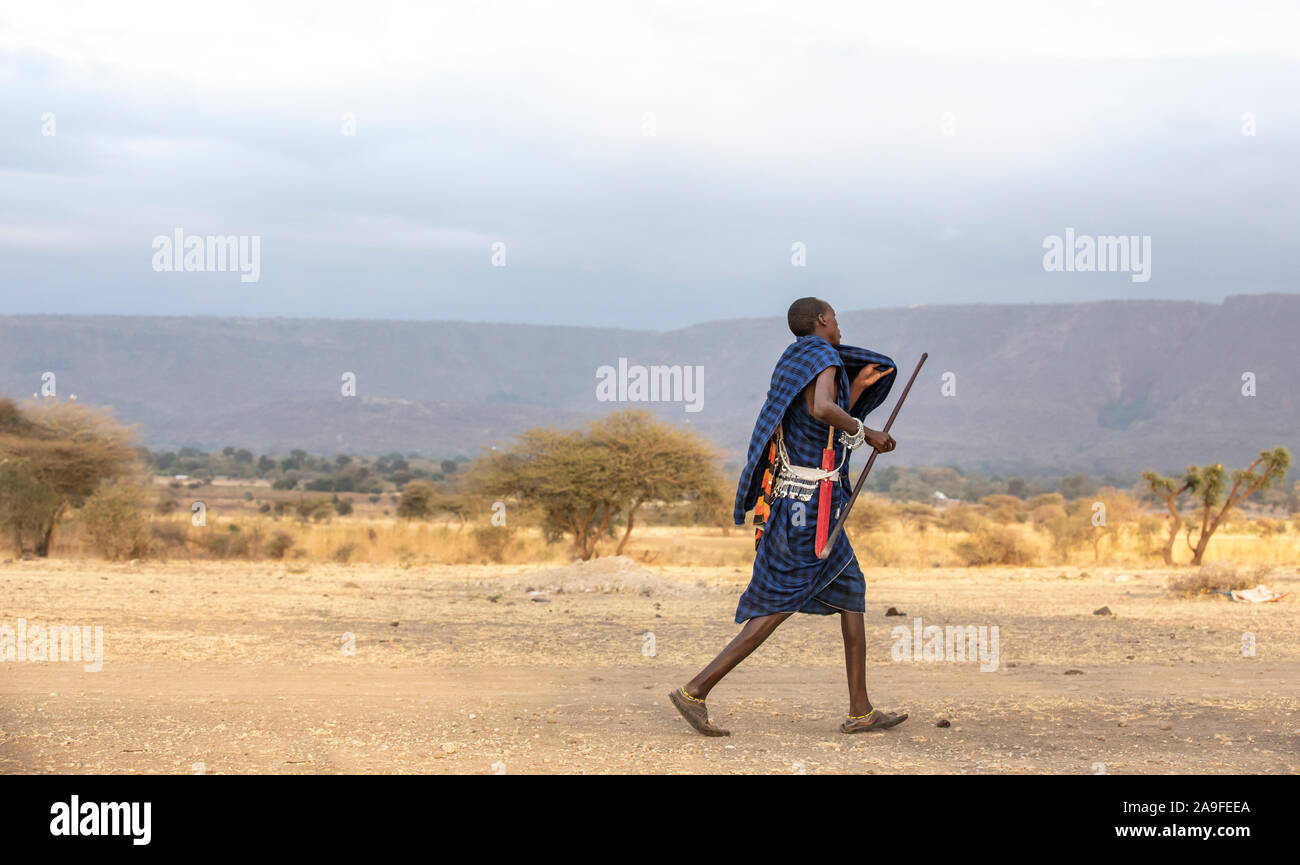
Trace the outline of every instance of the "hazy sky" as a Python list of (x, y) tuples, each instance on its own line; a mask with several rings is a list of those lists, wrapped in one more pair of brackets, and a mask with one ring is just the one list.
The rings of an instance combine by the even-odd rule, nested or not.
[[(782, 314), (792, 297), (816, 292), (843, 309), (962, 302), (1049, 302), (1129, 297), (1219, 300), (1227, 294), (1297, 290), (1293, 250), (1300, 223), (1300, 12), (1295, 2), (593, 3), (315, 3), (6, 3), (0, 13), (0, 313), (96, 313), (435, 318), (670, 328), (718, 318)], [(152, 240), (179, 228), (187, 234), (260, 236), (260, 281), (244, 284), (236, 273), (155, 273)], [(1045, 272), (1043, 239), (1071, 228), (1081, 235), (1149, 235), (1151, 279), (1134, 283), (1131, 274)], [(791, 266), (793, 243), (806, 244), (806, 267)], [(493, 243), (504, 243), (505, 267), (493, 266)]]

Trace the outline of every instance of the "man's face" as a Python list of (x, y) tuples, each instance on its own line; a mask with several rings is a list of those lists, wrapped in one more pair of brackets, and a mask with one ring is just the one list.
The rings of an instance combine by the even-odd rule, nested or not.
[(833, 346), (839, 347), (841, 340), (841, 335), (838, 323), (833, 308), (828, 305), (826, 309), (820, 317), (825, 327), (830, 330), (825, 339)]

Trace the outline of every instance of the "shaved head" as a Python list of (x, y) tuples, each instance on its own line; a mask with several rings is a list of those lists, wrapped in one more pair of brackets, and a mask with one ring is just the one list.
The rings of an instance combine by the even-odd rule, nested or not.
[(818, 317), (829, 308), (829, 303), (814, 297), (804, 297), (793, 302), (789, 308), (787, 315), (787, 319), (790, 330), (797, 338), (811, 334), (818, 324)]

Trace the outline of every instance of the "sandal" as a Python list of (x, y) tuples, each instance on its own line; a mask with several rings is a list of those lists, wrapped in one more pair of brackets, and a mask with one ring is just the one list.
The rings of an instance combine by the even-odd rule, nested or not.
[(900, 724), (909, 717), (907, 713), (880, 712), (877, 708), (863, 716), (850, 716), (840, 727), (841, 731), (847, 734), (871, 731), (876, 732), (885, 730)]
[(693, 697), (686, 693), (684, 686), (671, 692), (669, 696), (671, 701), (691, 727), (703, 735), (713, 737), (730, 736), (730, 731), (718, 727), (710, 723), (704, 701)]

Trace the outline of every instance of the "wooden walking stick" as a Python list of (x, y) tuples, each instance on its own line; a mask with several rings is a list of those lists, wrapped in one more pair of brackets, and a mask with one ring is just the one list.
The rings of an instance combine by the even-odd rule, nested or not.
[[(824, 560), (828, 555), (833, 545), (844, 529), (849, 514), (857, 498), (864, 487), (867, 477), (876, 458), (880, 452), (874, 448), (855, 484), (853, 490), (828, 538), (823, 546), (818, 547), (818, 558)], [(888, 433), (921, 368), (928, 357), (928, 353), (923, 353), (917, 365), (905, 386), (882, 431)], [(821, 513), (819, 509), (819, 530)], [(820, 499), (818, 508), (822, 506)]]

